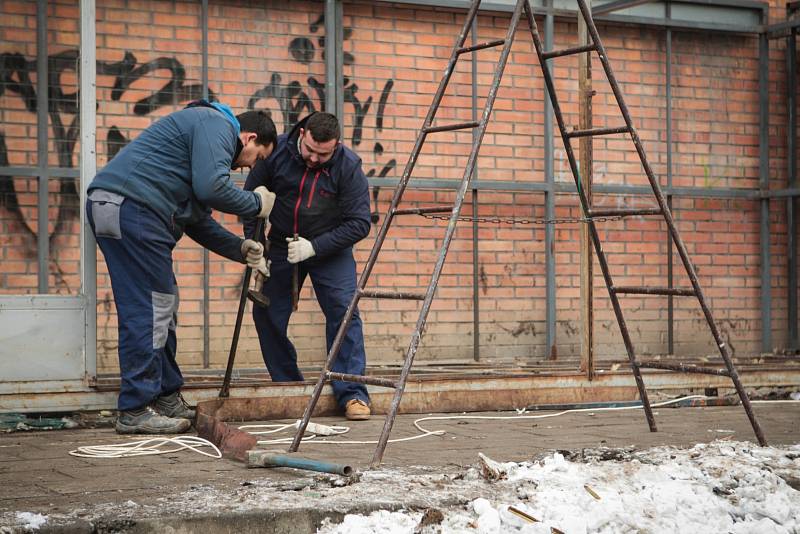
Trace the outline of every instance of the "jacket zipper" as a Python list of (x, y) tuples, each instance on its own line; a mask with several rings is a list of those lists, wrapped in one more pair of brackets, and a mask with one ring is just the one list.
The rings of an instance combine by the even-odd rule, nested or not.
[(294, 222), (293, 226), (294, 230), (294, 233), (298, 233), (298, 218), (299, 208), (302, 202), (302, 194), (304, 183), (308, 173), (308, 167), (306, 169), (300, 183), (298, 195), (294, 210)]
[(308, 197), (307, 208), (311, 208), (312, 201), (319, 176), (321, 172), (322, 171), (317, 171)]

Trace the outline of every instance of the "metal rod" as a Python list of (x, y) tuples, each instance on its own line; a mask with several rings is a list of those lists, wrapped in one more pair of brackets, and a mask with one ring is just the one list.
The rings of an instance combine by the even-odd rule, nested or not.
[[(731, 359), (728, 347), (722, 338), (699, 283), (696, 271), (689, 257), (688, 252), (678, 232), (662, 191), (646, 156), (643, 145), (636, 130), (633, 126), (629, 112), (603, 46), (584, 0), (577, 0), (579, 8), (587, 21), (588, 28), (593, 40), (598, 45), (598, 55), (621, 112), (630, 131), (630, 135), (658, 203), (664, 213), (664, 217), (690, 281), (694, 289), (700, 306), (734, 385), (760, 445), (765, 446), (767, 443), (762, 430), (753, 412), (750, 401)], [(768, 75), (767, 66), (762, 54), (759, 62), (764, 74)], [(642, 398), (646, 411), (649, 411), (649, 402)], [(762, 36), (762, 42), (767, 43), (766, 36)], [(616, 298), (612, 298), (612, 302), (616, 303)], [(615, 312), (618, 306), (618, 302), (615, 306)]]
[[(293, 264), (292, 273), (292, 311), (297, 311), (298, 307), (299, 297), (299, 264)], [(293, 240), (298, 241), (299, 237), (298, 233), (294, 233)]]
[(362, 297), (389, 299), (423, 300), (425, 299), (425, 294), (418, 293), (385, 291), (369, 290), (358, 290)]
[[(585, 372), (588, 380), (592, 381), (594, 377), (593, 280), (593, 257), (588, 226), (584, 224), (580, 228), (580, 283), (581, 305), (581, 349), (580, 370)], [(578, 86), (579, 128), (584, 131), (592, 130), (593, 125), (592, 98), (592, 79), (591, 52), (596, 49), (593, 43), (590, 44), (585, 21), (578, 14), (578, 41), (583, 49), (578, 58)], [(584, 136), (579, 141), (579, 154), (580, 186), (584, 191), (589, 209), (583, 213), (588, 216), (593, 204), (592, 186), (593, 182), (593, 136)], [(590, 8), (592, 0), (588, 0)]]
[[(665, 81), (666, 133), (666, 146), (667, 188), (671, 190), (673, 183), (673, 149), (672, 142), (673, 138), (672, 113), (672, 29), (667, 27), (665, 36), (666, 44), (666, 77)], [(667, 353), (674, 354), (674, 298), (670, 294), (667, 298)], [(668, 231), (666, 236), (667, 276), (668, 287), (674, 287), (674, 257), (672, 236)], [(666, 194), (667, 205), (671, 212), (673, 208), (673, 194)], [(667, 1), (665, 6), (667, 19), (671, 18), (671, 2)]]
[[(472, 243), (473, 277), (472, 289), (473, 293), (473, 361), (480, 362), (480, 302), (479, 279), (479, 248), (480, 244), (478, 215), (479, 213), (478, 188), (473, 187), (471, 196), (472, 204), (472, 212), (475, 216), (472, 221)], [(473, 121), (478, 121), (478, 72), (477, 57), (473, 54), (471, 64), (471, 117)], [(473, 19), (470, 30), (473, 46), (477, 41), (477, 20)], [(479, 168), (478, 170), (477, 159), (470, 182), (474, 183), (478, 178)], [(473, 143), (477, 134), (477, 130), (472, 130)], [(505, 42), (499, 41), (493, 41), (499, 44)]]
[(504, 40), (496, 40), (478, 44), (474, 44), (471, 46), (460, 48), (457, 53), (460, 55), (465, 53), (472, 52), (484, 49), (498, 46), (504, 44)]
[(347, 465), (321, 461), (305, 458), (294, 457), (290, 455), (282, 454), (278, 454), (270, 451), (250, 450), (247, 453), (247, 467), (287, 467), (318, 472), (322, 472), (347, 476), (351, 476), (353, 472), (352, 466)]
[[(393, 219), (393, 214), (397, 209), (406, 188), (427, 135), (424, 129), (431, 125), (448, 83), (453, 73), (453, 69), (458, 58), (457, 50), (463, 47), (470, 26), (476, 16), (480, 0), (473, 0), (465, 22), (457, 39), (444, 73), (410, 155), (404, 171), (400, 180), (397, 184), (388, 212), (378, 232), (368, 259), (363, 269), (357, 285), (358, 289), (363, 290), (366, 285), (390, 226)], [(349, 327), (361, 294), (357, 290), (346, 311), (330, 349), (324, 369), (330, 369), (338, 354), (346, 332)], [(323, 371), (319, 376), (294, 438), (289, 448), (290, 453), (297, 450), (314, 408), (321, 394), (326, 379)]]
[(425, 133), (433, 133), (456, 130), (474, 128), (480, 125), (478, 122), (470, 121), (471, 122), (459, 123), (425, 128)]
[(659, 295), (688, 296), (695, 296), (695, 291), (689, 288), (651, 287), (619, 286), (612, 289), (618, 294), (636, 294)]
[[(650, 430), (654, 433), (657, 429), (641, 374), (635, 365), (636, 361), (633, 347), (617, 296), (611, 289), (614, 285), (610, 274), (609, 269), (594, 222), (589, 220), (588, 224), (595, 251), (608, 291), (635, 379)], [(551, 74), (546, 68), (542, 67), (544, 77), (565, 150), (584, 214), (589, 212), (589, 205), (579, 179), (580, 175), (561, 111)], [(545, 66), (545, 61), (542, 56), (543, 50), (536, 23), (528, 0), (524, 0), (527, 21), (541, 66)], [(602, 60), (605, 54), (587, 7), (578, 0), (592, 40), (598, 47), (598, 54)], [(613, 74), (609, 76), (605, 70), (613, 89), (615, 81)]]
[(591, 136), (609, 135), (613, 134), (626, 133), (630, 131), (630, 128), (626, 126), (620, 127), (595, 128), (575, 130), (567, 133), (567, 138), (577, 138)]
[(430, 213), (443, 213), (452, 211), (452, 206), (437, 206), (435, 207), (412, 208), (402, 209), (398, 209), (394, 211), (393, 215), (420, 215)]
[(639, 216), (646, 215), (662, 215), (662, 212), (660, 208), (610, 208), (592, 208), (588, 215), (590, 218), (609, 217)]
[[(38, 0), (36, 5), (37, 35), (37, 85), (36, 89), (37, 109), (37, 166), (45, 170), (48, 166), (48, 123), (49, 103), (48, 99), (49, 89), (48, 69), (47, 0)], [(37, 190), (37, 263), (38, 293), (47, 295), (49, 288), (49, 187), (47, 174), (38, 175)]]
[(335, 380), (347, 382), (353, 382), (392, 388), (396, 388), (397, 384), (394, 380), (360, 375), (356, 375), (334, 372), (326, 372), (326, 377), (332, 380)]
[(575, 47), (547, 52), (543, 54), (544, 59), (549, 59), (571, 55), (592, 51), (596, 49), (595, 45), (592, 43)]
[[(252, 272), (252, 268), (248, 266), (245, 270), (243, 278), (242, 287), (233, 335), (223, 383), (218, 397), (229, 397), (229, 391), (235, 357), (239, 339), (244, 311), (247, 300), (247, 296)], [(254, 236), (260, 236), (263, 231), (265, 220), (259, 217), (256, 221)]]
[(700, 374), (706, 374), (730, 377), (730, 373), (724, 369), (714, 369), (684, 364), (672, 364), (656, 362), (638, 362), (637, 366), (641, 368), (647, 368), (667, 370), (680, 372)]

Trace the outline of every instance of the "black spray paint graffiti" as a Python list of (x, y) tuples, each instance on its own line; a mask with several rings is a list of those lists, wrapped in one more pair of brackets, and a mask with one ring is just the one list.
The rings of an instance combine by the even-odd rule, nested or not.
[[(169, 71), (168, 79), (159, 90), (135, 102), (133, 110), (135, 115), (144, 116), (166, 106), (174, 106), (203, 96), (203, 89), (201, 84), (187, 84), (185, 69), (176, 58), (161, 57), (140, 65), (133, 53), (127, 51), (120, 62), (97, 62), (97, 76), (115, 76), (111, 95), (112, 101), (120, 101), (135, 82), (156, 71)], [(78, 99), (77, 88), (67, 89), (59, 82), (66, 71), (75, 71), (78, 58), (78, 50), (68, 50), (48, 57), (49, 86), (48, 95), (48, 114), (57, 151), (59, 168), (74, 168), (74, 150), (78, 135)], [(284, 84), (280, 74), (272, 73), (269, 85), (255, 92), (249, 100), (248, 108), (254, 110), (260, 99), (277, 99), (285, 130), (289, 130), (304, 115), (316, 110), (314, 102), (298, 80), (290, 80)], [(6, 93), (17, 95), (23, 100), (26, 110), (32, 113), (37, 112), (37, 99), (36, 88), (30, 78), (37, 68), (36, 59), (29, 60), (19, 53), (0, 53), (0, 97)], [(77, 179), (61, 179), (57, 205), (57, 217), (54, 231), (50, 236), (50, 242), (66, 231), (67, 224), (79, 215)], [(0, 207), (6, 208), (19, 222), (27, 237), (26, 249), (31, 257), (35, 255), (36, 234), (27, 223), (21, 209), (12, 178), (8, 176), (0, 176)], [(361, 144), (365, 119), (372, 105), (372, 95), (362, 102), (358, 95), (358, 86), (345, 77), (344, 101), (352, 107), (355, 116), (353, 132), (350, 141), (354, 148)], [(314, 60), (316, 48), (310, 39), (303, 37), (292, 40), (288, 52), (298, 62), (307, 64)], [(106, 136), (106, 152), (110, 160), (129, 142), (117, 125), (111, 125)], [(386, 104), (394, 82), (390, 79), (384, 83), (376, 113), (376, 132), (382, 132)], [(305, 81), (324, 110), (325, 85), (312, 76)], [(8, 166), (8, 156), (4, 133), (0, 130), (0, 166)], [(384, 178), (396, 167), (396, 160), (390, 159), (377, 174)], [(322, 16), (308, 27), (312, 34), (317, 33), (324, 21)], [(375, 159), (383, 154), (383, 146), (377, 140), (372, 149)], [(316, 39), (324, 60), (324, 35)], [(345, 65), (352, 65), (355, 59), (347, 52), (344, 57)], [(369, 177), (375, 176), (377, 169), (366, 170)], [(345, 39), (349, 38), (352, 32), (345, 28)], [(209, 90), (209, 98), (216, 99), (213, 91)]]

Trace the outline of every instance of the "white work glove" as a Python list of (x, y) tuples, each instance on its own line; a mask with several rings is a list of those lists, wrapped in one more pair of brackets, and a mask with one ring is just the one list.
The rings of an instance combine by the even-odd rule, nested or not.
[(254, 193), (258, 194), (261, 199), (261, 209), (257, 216), (260, 218), (268, 218), (271, 212), (275, 202), (276, 195), (268, 190), (265, 186), (259, 186), (254, 189)]
[(294, 264), (304, 261), (312, 257), (316, 254), (310, 241), (302, 237), (298, 237), (296, 241), (293, 238), (287, 237), (286, 240), (288, 244), (288, 262)]
[(252, 239), (245, 239), (241, 245), (241, 251), (246, 264), (251, 268), (256, 269), (263, 258), (264, 248), (262, 244)]
[(266, 260), (263, 256), (257, 264), (257, 265), (252, 267), (256, 274), (261, 276), (264, 280), (270, 277), (270, 267), (271, 261)]

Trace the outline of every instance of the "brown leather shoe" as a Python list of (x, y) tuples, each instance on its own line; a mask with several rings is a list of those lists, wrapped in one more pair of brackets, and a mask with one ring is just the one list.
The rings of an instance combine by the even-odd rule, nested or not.
[(369, 420), (371, 413), (369, 405), (360, 399), (352, 399), (346, 403), (345, 412), (346, 418), (349, 420)]

